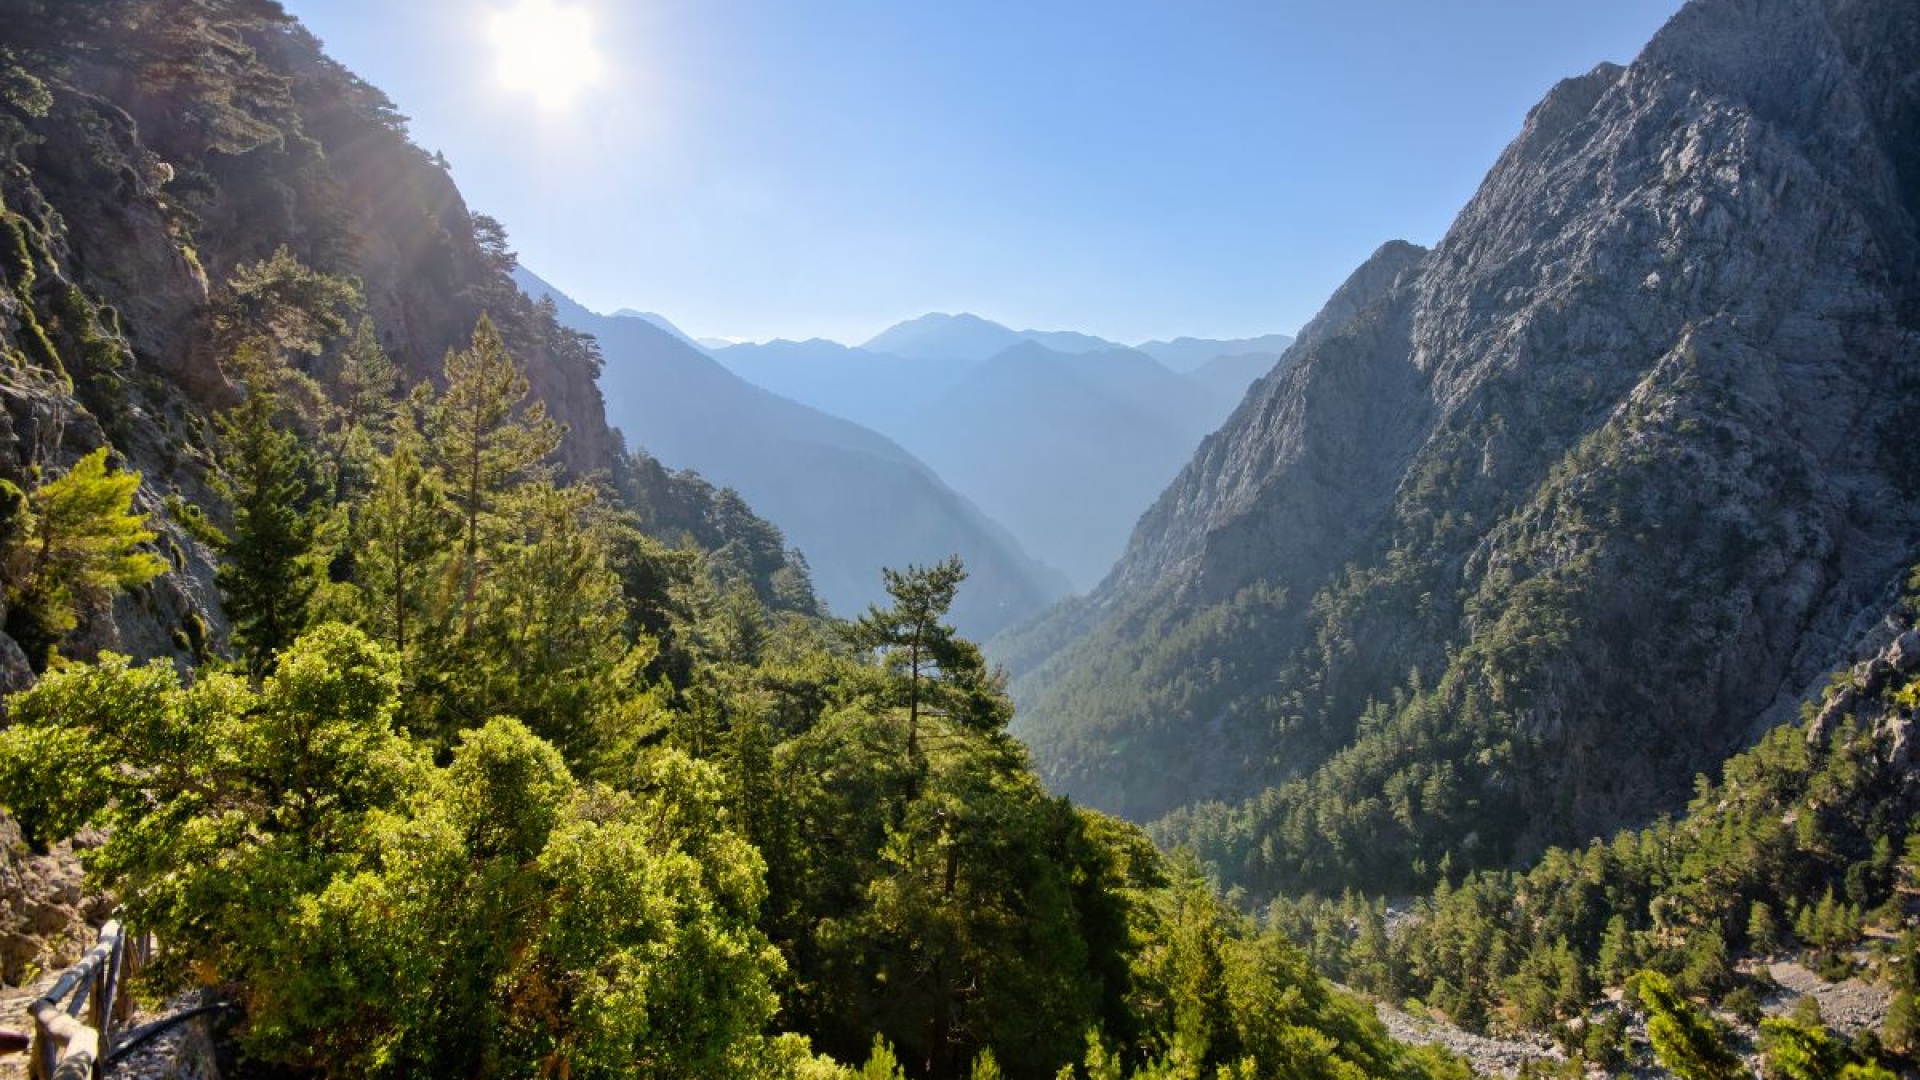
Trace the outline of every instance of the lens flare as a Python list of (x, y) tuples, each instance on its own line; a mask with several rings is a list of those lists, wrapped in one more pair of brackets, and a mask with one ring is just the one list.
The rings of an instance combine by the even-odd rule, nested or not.
[(600, 80), (605, 66), (595, 44), (593, 21), (586, 7), (549, 0), (521, 0), (513, 7), (493, 14), (489, 32), (497, 53), (497, 71), (502, 87), (531, 95), (544, 109), (564, 109)]

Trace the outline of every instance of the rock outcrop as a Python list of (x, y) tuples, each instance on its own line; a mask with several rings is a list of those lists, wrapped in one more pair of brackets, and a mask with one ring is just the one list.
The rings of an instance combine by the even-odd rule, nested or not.
[[(210, 507), (211, 415), (238, 398), (214, 324), (221, 287), (237, 270), (286, 248), (306, 266), (359, 283), (383, 344), (411, 382), (436, 379), (446, 350), (464, 345), (483, 311), (495, 320), (538, 395), (568, 430), (561, 463), (575, 475), (615, 469), (622, 449), (601, 409), (595, 356), (517, 289), (509, 277), (513, 259), (496, 224), (470, 213), (443, 167), (411, 143), (390, 101), (322, 55), (318, 42), (274, 5), (218, 0), (172, 6), (128, 0), (82, 5), (32, 0), (0, 0), (0, 450), (0, 477), (25, 488), (102, 445), (146, 479), (138, 498), (176, 571), (84, 620), (61, 644), (63, 654), (85, 658), (103, 649), (191, 660), (219, 644), (224, 631), (208, 553), (172, 515), (172, 502)], [(28, 679), (14, 643), (0, 636), (0, 691), (18, 689)]]
[(1695, 0), (1627, 68), (1605, 65), (1553, 89), (1437, 247), (1383, 247), (1300, 336), (1285, 374), (1261, 382), (1142, 522), (1121, 565), (1095, 595), (1000, 645), (1017, 672), (1024, 727), (1045, 772), (1073, 797), (1145, 819), (1203, 799), (1250, 800), (1237, 811), (1182, 812), (1173, 829), (1228, 830), (1241, 860), (1228, 874), (1272, 887), (1407, 877), (1417, 865), (1499, 862), (1549, 841), (1577, 840), (1679, 804), (1693, 774), (1795, 709), (1806, 685), (1839, 658), (1853, 624), (1920, 555), (1920, 459), (1911, 436), (1920, 380), (1920, 8), (1847, 0)]

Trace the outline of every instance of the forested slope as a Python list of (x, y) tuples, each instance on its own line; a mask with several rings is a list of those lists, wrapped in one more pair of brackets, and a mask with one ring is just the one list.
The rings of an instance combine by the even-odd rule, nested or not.
[(1313, 976), (1299, 950), (1227, 908), (1193, 865), (1167, 862), (1136, 829), (1048, 795), (1004, 727), (1011, 712), (999, 679), (946, 621), (966, 574), (956, 561), (885, 576), (886, 605), (851, 624), (824, 620), (779, 531), (706, 481), (623, 452), (599, 412), (596, 347), (514, 289), (502, 230), (466, 211), (440, 165), (411, 145), (391, 104), (334, 65), (268, 0), (8, 0), (0, 5), (0, 420), (0, 538), (7, 662), (0, 796), (32, 851), (84, 833), (88, 879), (163, 944), (146, 986), (158, 995), (192, 986), (239, 1007), (228, 1037), (242, 1073), (288, 1076), (1050, 1077), (1463, 1076), (1460, 1066), (1392, 1043), (1364, 1007)]

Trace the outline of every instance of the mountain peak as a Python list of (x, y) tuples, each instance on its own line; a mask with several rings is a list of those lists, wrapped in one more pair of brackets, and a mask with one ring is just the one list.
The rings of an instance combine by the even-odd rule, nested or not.
[(1105, 351), (1125, 347), (1090, 335), (1068, 331), (1013, 330), (1001, 324), (970, 313), (931, 313), (895, 325), (862, 345), (863, 350), (911, 359), (984, 362), (1019, 342), (1034, 341), (1056, 352), (1077, 353)]
[[(1254, 892), (1402, 886), (1441, 852), (1484, 865), (1522, 858), (1545, 843), (1582, 839), (1684, 805), (1692, 777), (1793, 710), (1920, 547), (1909, 420), (1920, 403), (1915, 375), (1920, 127), (1920, 7), (1849, 0), (1695, 0), (1626, 69), (1604, 66), (1558, 84), (1532, 112), (1435, 250), (1393, 241), (1353, 273), (1302, 332), (1283, 370), (1261, 382), (1141, 521), (1120, 564), (1088, 598), (997, 647), (1015, 673), (1021, 732), (1057, 789), (1102, 808), (1149, 819), (1201, 799), (1247, 800), (1215, 833), (1176, 837), (1245, 872)], [(1448, 779), (1401, 810), (1359, 811), (1351, 794), (1415, 789), (1439, 767)]]

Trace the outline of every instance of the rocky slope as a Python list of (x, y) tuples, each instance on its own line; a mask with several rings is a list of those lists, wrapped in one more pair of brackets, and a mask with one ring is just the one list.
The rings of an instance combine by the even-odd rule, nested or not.
[[(998, 645), (1017, 673), (1024, 731), (1053, 782), (1075, 797), (1145, 819), (1206, 799), (1247, 800), (1234, 826), (1267, 888), (1415, 879), (1442, 859), (1490, 863), (1677, 805), (1691, 776), (1787, 714), (1920, 549), (1912, 425), (1920, 388), (1920, 9), (1852, 0), (1695, 0), (1626, 68), (1604, 65), (1551, 91), (1435, 250), (1388, 244), (1353, 277), (1294, 345), (1290, 370), (1262, 380), (1140, 524), (1120, 565), (1095, 594)], [(1173, 832), (1225, 811), (1181, 812)]]
[[(0, 479), (28, 490), (99, 447), (144, 479), (136, 496), (172, 572), (88, 611), (57, 646), (62, 655), (87, 660), (103, 649), (190, 662), (222, 647), (226, 622), (193, 507), (220, 521), (225, 509), (212, 484), (214, 415), (240, 399), (222, 314), (236, 311), (230, 280), (284, 249), (302, 267), (352, 283), (364, 314), (407, 385), (438, 378), (446, 351), (466, 345), (483, 312), (494, 321), (539, 398), (568, 431), (557, 458), (567, 474), (610, 476), (640, 518), (671, 540), (724, 543), (742, 575), (757, 587), (785, 586), (787, 606), (811, 606), (804, 575), (785, 563), (780, 535), (735, 500), (627, 457), (601, 406), (598, 350), (517, 289), (503, 228), (468, 209), (441, 162), (415, 147), (391, 101), (321, 54), (319, 43), (269, 0), (0, 0)], [(91, 912), (70, 853), (29, 854), (0, 810), (0, 983), (71, 952), (73, 918)], [(334, 389), (346, 335), (329, 332), (288, 353), (326, 392)], [(36, 676), (17, 640), (0, 631), (0, 695), (27, 686)], [(0, 589), (0, 626), (10, 613)], [(295, 295), (285, 310), (307, 310)]]
[[(482, 312), (493, 315), (538, 395), (569, 429), (562, 462), (575, 473), (614, 468), (619, 450), (601, 410), (593, 356), (520, 293), (506, 275), (512, 259), (497, 225), (471, 215), (442, 167), (411, 143), (390, 101), (320, 54), (318, 43), (271, 4), (216, 0), (167, 5), (129, 0), (84, 4), (8, 0), (0, 5), (0, 369), (0, 475), (26, 488), (103, 444), (145, 478), (138, 505), (151, 514), (177, 572), (87, 618), (62, 650), (81, 657), (107, 646), (141, 655), (187, 655), (222, 625), (205, 552), (169, 516), (167, 496), (209, 506), (210, 414), (237, 399), (216, 320), (225, 285), (238, 268), (266, 259), (283, 246), (306, 267), (356, 281), (383, 344), (411, 382), (436, 376), (445, 351), (466, 341)], [(1, 689), (16, 688), (28, 677), (11, 642), (0, 635)], [(311, 372), (324, 380), (331, 352), (311, 357)]]

